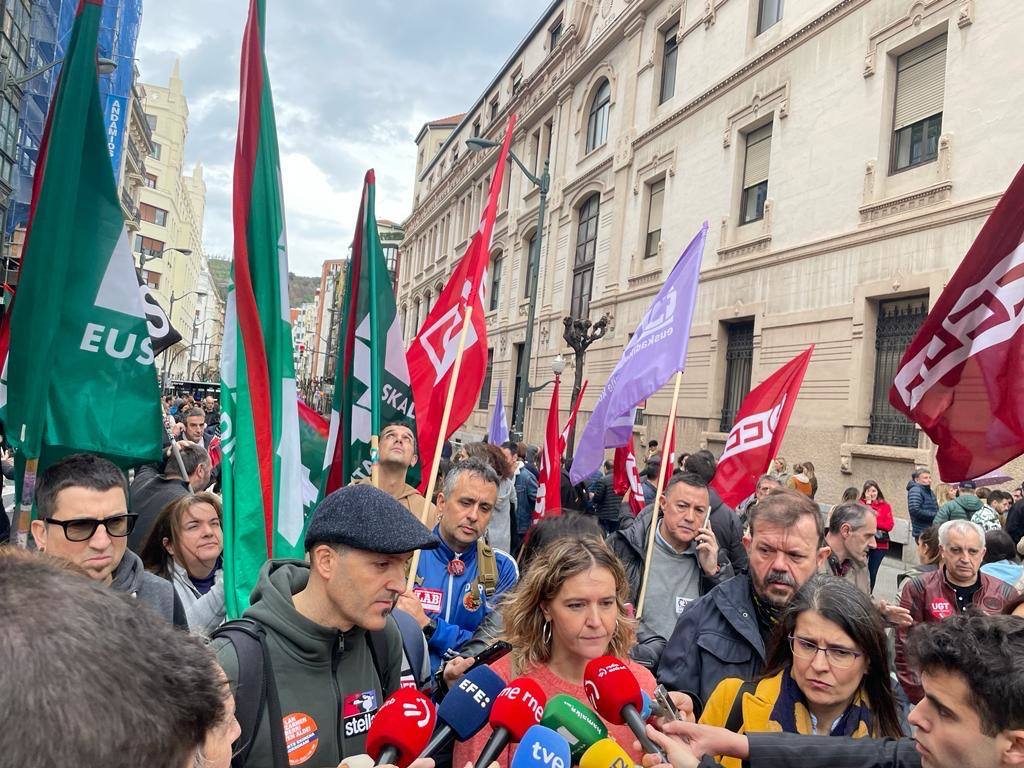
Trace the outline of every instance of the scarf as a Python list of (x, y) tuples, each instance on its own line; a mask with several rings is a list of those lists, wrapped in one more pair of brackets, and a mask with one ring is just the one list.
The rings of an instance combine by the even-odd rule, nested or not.
[[(770, 715), (770, 721), (776, 724), (782, 732), (810, 735), (815, 733), (812, 723), (811, 715), (804, 695), (790, 674), (790, 666), (783, 670), (780, 692)], [(851, 703), (843, 714), (831, 727), (831, 736), (845, 736), (857, 738), (871, 736), (874, 728), (874, 719), (860, 690), (858, 690)]]
[(216, 573), (223, 568), (222, 558), (219, 557), (213, 569), (206, 578), (199, 578), (188, 574), (189, 580), (201, 595), (207, 594), (213, 588), (216, 578)]
[(785, 606), (778, 606), (766, 599), (759, 596), (754, 588), (752, 580), (750, 581), (750, 592), (760, 632), (763, 639), (767, 639), (771, 634), (785, 610)]

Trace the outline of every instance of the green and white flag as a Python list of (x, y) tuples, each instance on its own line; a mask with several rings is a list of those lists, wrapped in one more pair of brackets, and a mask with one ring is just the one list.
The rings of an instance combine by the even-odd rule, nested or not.
[(222, 415), (225, 595), (228, 617), (235, 618), (246, 608), (261, 566), (269, 557), (303, 557), (304, 516), (297, 401), (288, 300), (288, 266), (285, 223), (274, 110), (264, 50), (265, 0), (251, 0), (242, 51), (240, 116), (236, 150), (233, 201), (234, 253), (231, 288), (227, 299), (222, 360)]
[(7, 327), (0, 332), (0, 355), (6, 356), (6, 383), (0, 390), (0, 404), (8, 438), (23, 459), (40, 458), (40, 469), (61, 455), (82, 451), (103, 455), (124, 466), (160, 458), (162, 434), (160, 396), (147, 320), (109, 158), (96, 71), (97, 38), (102, 7), (102, 0), (83, 0), (76, 18), (48, 120), (33, 187), (32, 208), (18, 289)]
[[(321, 497), (357, 479), (369, 477), (376, 457), (371, 453), (371, 436), (380, 435), (382, 426), (396, 421), (406, 423), (416, 435), (414, 407), (404, 346), (392, 287), (380, 241), (375, 214), (375, 174), (372, 169), (366, 173), (358, 220), (345, 282), (336, 366), (333, 402)], [(420, 476), (418, 464), (410, 470), (407, 482), (417, 486)]]

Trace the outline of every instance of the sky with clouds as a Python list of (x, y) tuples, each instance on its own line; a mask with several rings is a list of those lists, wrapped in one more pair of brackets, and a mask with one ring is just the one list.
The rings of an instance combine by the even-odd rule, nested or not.
[[(266, 44), (277, 119), (286, 202), (291, 272), (319, 276), (322, 260), (343, 256), (352, 237), (364, 172), (370, 166), (377, 171), (377, 217), (401, 221), (410, 213), (415, 160), (414, 138), (424, 122), (468, 110), (548, 4), (550, 0), (362, 0), (268, 0)], [(231, 254), (231, 182), (237, 120), (240, 43), (249, 0), (146, 0), (137, 54), (142, 83), (165, 84), (178, 57), (191, 113), (185, 166), (202, 161), (208, 190), (204, 238), (208, 254)]]

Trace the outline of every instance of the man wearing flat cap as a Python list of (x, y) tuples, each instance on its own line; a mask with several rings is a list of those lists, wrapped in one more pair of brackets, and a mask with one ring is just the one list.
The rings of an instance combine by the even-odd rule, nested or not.
[(244, 617), (256, 625), (273, 672), (263, 687), (275, 686), (281, 718), (275, 722), (269, 714), (274, 696), (240, 682), (253, 677), (239, 667), (242, 656), (228, 632), (211, 642), (233, 687), (244, 740), (247, 726), (242, 720), (250, 696), (264, 703), (245, 765), (250, 768), (275, 766), (274, 755), (285, 751), (289, 764), (336, 765), (348, 757), (365, 752), (365, 737), (373, 716), (386, 697), (399, 688), (402, 657), (402, 638), (391, 614), (397, 596), (405, 590), (405, 566), (415, 549), (435, 549), (440, 541), (396, 500), (376, 487), (359, 485), (342, 488), (328, 495), (314, 511), (304, 542), (309, 561), (271, 560), (264, 564)]

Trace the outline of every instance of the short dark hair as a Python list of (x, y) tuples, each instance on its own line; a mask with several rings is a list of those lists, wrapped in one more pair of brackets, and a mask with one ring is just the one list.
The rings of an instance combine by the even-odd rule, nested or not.
[(816, 503), (802, 493), (787, 489), (781, 489), (774, 491), (748, 510), (748, 523), (751, 536), (753, 536), (757, 525), (767, 523), (789, 528), (797, 524), (801, 517), (808, 516), (814, 520), (819, 542), (823, 542), (824, 528), (820, 511)]
[(606, 460), (603, 465), (606, 472), (608, 471), (612, 471), (614, 468), (614, 463), (610, 460)]
[(991, 491), (988, 498), (989, 504), (1000, 501), (1014, 501), (1011, 493), (997, 489)]
[[(3, 694), (10, 710), (34, 723), (54, 723), (57, 728), (21, 728), (15, 738), (4, 740), (3, 754), (6, 765), (130, 765), (151, 768), (180, 768), (204, 742), (208, 733), (226, 718), (224, 701), (229, 692), (210, 650), (196, 637), (180, 631), (133, 598), (87, 579), (77, 568), (61, 564), (53, 558), (9, 549), (0, 555), (0, 664), (9, 678)], [(107, 685), (95, 685), (82, 669), (91, 660), (100, 660)], [(103, 727), (97, 727), (96, 716), (103, 712)]]
[(52, 517), (56, 511), (58, 494), (67, 488), (80, 487), (102, 492), (119, 487), (124, 493), (127, 501), (128, 491), (127, 481), (122, 471), (110, 461), (93, 454), (77, 453), (66, 457), (52, 464), (44, 470), (38, 479), (35, 496), (36, 507), (40, 518)]
[(500, 448), (510, 451), (514, 455), (518, 455), (518, 443), (514, 441), (509, 440), (500, 444)]
[(384, 430), (392, 426), (400, 426), (409, 430), (412, 435), (414, 454), (418, 456), (418, 437), (415, 427), (409, 421), (402, 419), (396, 419), (382, 424), (381, 431), (381, 435), (383, 435)]
[(653, 448), (658, 447), (659, 443), (657, 440), (650, 440), (647, 444), (648, 449), (649, 448)]
[(687, 457), (684, 463), (684, 471), (696, 474), (704, 479), (705, 484), (710, 484), (714, 478), (717, 467), (717, 463), (713, 455), (710, 451), (704, 450), (700, 450)]
[(686, 471), (673, 474), (665, 486), (664, 491), (666, 497), (670, 489), (678, 485), (683, 484), (695, 488), (707, 490), (709, 486), (700, 475)]
[(183, 416), (186, 421), (188, 418), (197, 417), (203, 418), (205, 422), (206, 416), (206, 412), (202, 408), (198, 407), (193, 407)]
[[(200, 445), (183, 441), (179, 447), (179, 451), (187, 476), (183, 480), (192, 475), (200, 465), (210, 466), (211, 458), (207, 449)], [(173, 453), (167, 458), (164, 468), (164, 474), (173, 477), (180, 477), (180, 470), (177, 460)]]
[(868, 514), (876, 515), (872, 509), (858, 501), (845, 501), (835, 506), (831, 512), (828, 527), (829, 532), (837, 533), (844, 524), (848, 525), (854, 530), (861, 528), (866, 524), (866, 518)]
[(1005, 531), (1001, 529), (987, 531), (985, 535), (985, 554), (983, 558), (983, 564), (998, 562), (1003, 560), (1016, 561), (1017, 557), (1016, 548), (1012, 537)]
[(917, 625), (910, 633), (908, 647), (911, 659), (922, 673), (940, 671), (961, 676), (969, 691), (970, 704), (979, 716), (982, 733), (991, 737), (1005, 730), (1024, 728), (1024, 666), (1020, 661), (1024, 656), (1024, 621), (1014, 616), (955, 615), (941, 622)]

